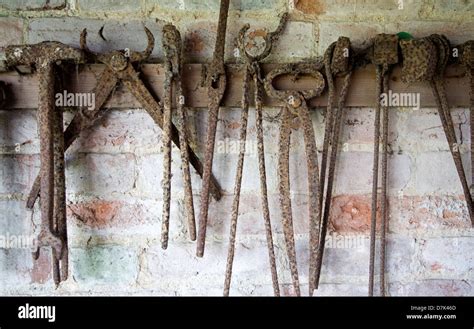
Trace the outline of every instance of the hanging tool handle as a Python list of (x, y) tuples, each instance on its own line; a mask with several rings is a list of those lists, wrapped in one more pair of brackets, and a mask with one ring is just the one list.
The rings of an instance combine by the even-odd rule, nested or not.
[(225, 41), (227, 25), (227, 20), (230, 2), (230, 0), (221, 0), (219, 16), (216, 41), (214, 50), (213, 59), (211, 65), (211, 70), (214, 81), (217, 81), (218, 77), (213, 75), (218, 74), (224, 74), (224, 61)]
[(203, 258), (204, 252), (208, 217), (209, 199), (209, 190), (211, 182), (212, 172), (212, 166), (218, 118), (219, 109), (227, 84), (227, 79), (224, 64), (224, 54), (228, 12), (230, 0), (221, 0), (216, 42), (213, 59), (207, 73), (206, 81), (208, 93), (208, 106), (209, 112), (208, 125), (206, 137), (206, 145), (201, 196), (201, 209), (200, 213), (196, 255)]
[[(323, 65), (319, 62), (315, 64), (309, 63), (285, 64), (273, 70), (267, 74), (264, 85), (266, 91), (269, 96), (278, 99), (286, 104), (292, 100), (294, 100), (295, 104), (289, 104), (297, 108), (300, 104), (300, 97), (297, 95), (301, 95), (305, 100), (309, 100), (322, 94), (324, 90), (325, 86), (324, 78), (319, 71)], [(290, 75), (297, 76), (302, 74), (309, 75), (315, 80), (314, 86), (312, 89), (299, 91), (285, 90), (278, 90), (273, 86), (273, 82), (278, 76), (285, 75)]]
[(6, 61), (8, 66), (29, 65), (37, 64), (37, 70), (40, 66), (44, 66), (48, 63), (52, 63), (63, 60), (69, 60), (74, 61), (77, 63), (83, 63), (85, 59), (83, 51), (56, 41), (49, 41), (30, 45), (12, 45), (5, 48)]
[(227, 25), (228, 10), (229, 8), (230, 0), (222, 0), (221, 2), (219, 16), (216, 41), (212, 61), (207, 73), (207, 79), (206, 83), (208, 88), (208, 95), (209, 99), (213, 104), (215, 106), (219, 106), (225, 90), (227, 82), (224, 63), (225, 41)]

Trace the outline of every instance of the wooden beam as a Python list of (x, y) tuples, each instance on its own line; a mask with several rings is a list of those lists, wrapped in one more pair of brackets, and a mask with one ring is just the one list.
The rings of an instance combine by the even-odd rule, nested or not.
[[(24, 108), (37, 108), (38, 96), (37, 76), (33, 74), (19, 75), (16, 71), (0, 73), (0, 80), (4, 81), (9, 84), (10, 100), (6, 106), (7, 109)], [(354, 74), (347, 101), (347, 107), (373, 107), (374, 101), (374, 67), (371, 65), (358, 69)], [(193, 108), (202, 108), (207, 107), (207, 97), (206, 88), (201, 85), (201, 72), (202, 64), (187, 64), (184, 68), (184, 89), (187, 106)], [(467, 107), (469, 100), (468, 82), (460, 66), (451, 66), (447, 68), (446, 85), (449, 103), (454, 107)], [(69, 80), (66, 84), (68, 92), (77, 92), (82, 93), (92, 91), (104, 67), (101, 63), (82, 66), (79, 72), (72, 72), (68, 76)], [(408, 86), (402, 83), (400, 77), (400, 68), (396, 67), (391, 77), (390, 88), (393, 92), (413, 92), (420, 93), (421, 107), (435, 107), (436, 105), (430, 89), (427, 83), (414, 83)], [(229, 83), (224, 98), (224, 107), (240, 107), (242, 76), (238, 65), (228, 65)], [(142, 71), (144, 80), (153, 93), (162, 98), (164, 72), (162, 64), (143, 64)], [(141, 106), (125, 88), (119, 86), (107, 103), (105, 107), (114, 108), (137, 108)], [(311, 88), (311, 79), (303, 76), (295, 82), (289, 77), (282, 77), (275, 81), (275, 87), (279, 89), (294, 89), (299, 90)], [(320, 107), (326, 105), (327, 94), (323, 94), (321, 97), (311, 100), (310, 107)], [(265, 106), (281, 106), (281, 103), (273, 99), (265, 98)], [(269, 72), (276, 64), (266, 64), (262, 66), (264, 72)], [(337, 85), (341, 82), (338, 78)]]

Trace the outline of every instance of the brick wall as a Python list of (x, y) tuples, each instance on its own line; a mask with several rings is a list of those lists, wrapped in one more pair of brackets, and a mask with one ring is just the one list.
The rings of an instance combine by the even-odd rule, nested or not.
[[(211, 203), (206, 255), (202, 260), (195, 257), (195, 246), (187, 238), (179, 155), (174, 147), (170, 241), (167, 252), (160, 248), (161, 186), (162, 171), (159, 129), (142, 109), (112, 110), (99, 125), (82, 136), (67, 153), (68, 215), (71, 269), (71, 278), (55, 290), (51, 282), (49, 254), (44, 252), (38, 263), (32, 263), (30, 251), (25, 249), (0, 249), (0, 293), (4, 295), (29, 294), (86, 294), (222, 295), (237, 152), (223, 148), (215, 154), (214, 171), (224, 190), (223, 200)], [(390, 214), (387, 274), (390, 295), (474, 295), (474, 231), (470, 227), (460, 185), (436, 110), (425, 108), (417, 110), (390, 109), (392, 153), (389, 158)], [(34, 43), (45, 40), (55, 40), (78, 46), (80, 31), (86, 26), (90, 32), (90, 47), (97, 51), (127, 47), (140, 50), (145, 46), (142, 21), (154, 34), (158, 44), (152, 55), (156, 61), (162, 60), (161, 29), (166, 22), (174, 22), (184, 36), (187, 62), (206, 62), (212, 53), (216, 28), (218, 1), (177, 0), (105, 1), (79, 0), (56, 1), (28, 0), (1, 0), (0, 8), (0, 47), (14, 43)], [(358, 47), (375, 34), (408, 31), (419, 37), (435, 32), (445, 33), (455, 44), (471, 39), (474, 33), (474, 4), (464, 1), (403, 1), (403, 9), (398, 9), (399, 1), (385, 0), (233, 0), (229, 22), (227, 57), (231, 60), (232, 38), (245, 22), (258, 29), (273, 29), (277, 23), (276, 14), (289, 10), (291, 17), (286, 33), (268, 61), (285, 62), (317, 57), (340, 35), (348, 36)], [(362, 238), (357, 248), (328, 248), (325, 256), (319, 295), (367, 295), (368, 249), (374, 113), (371, 109), (349, 108), (345, 115), (330, 229), (334, 237)], [(37, 126), (34, 109), (0, 111), (0, 233), (31, 235), (38, 223), (38, 208), (32, 214), (24, 208), (26, 196), (39, 168)], [(245, 162), (234, 271), (231, 295), (271, 295), (272, 291), (263, 222), (260, 209), (256, 153), (251, 151)], [(277, 165), (278, 109), (268, 108), (265, 114), (266, 153), (271, 212), (274, 229), (279, 276), (285, 294), (292, 293), (279, 213), (276, 169)], [(301, 133), (295, 133), (291, 160), (292, 190), (301, 280), (306, 293), (308, 240), (306, 177)], [(238, 137), (240, 109), (225, 109), (220, 118), (217, 135), (218, 141), (236, 141)], [(470, 173), (468, 109), (455, 109), (453, 115), (467, 171)], [(205, 109), (195, 109), (190, 119), (198, 149), (202, 155), (207, 118)], [(324, 118), (319, 109), (312, 113), (319, 148), (322, 140)], [(195, 204), (199, 208), (200, 179), (193, 173)], [(248, 141), (255, 141), (254, 111), (250, 115)], [(96, 33), (104, 23), (105, 42)]]

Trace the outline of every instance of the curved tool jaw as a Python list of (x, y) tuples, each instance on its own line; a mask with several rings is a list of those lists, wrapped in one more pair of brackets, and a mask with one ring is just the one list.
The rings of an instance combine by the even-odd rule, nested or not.
[(275, 42), (276, 42), (282, 33), (286, 25), (288, 18), (288, 13), (284, 13), (281, 18), (278, 26), (275, 31), (267, 33), (264, 39), (265, 43), (265, 47), (261, 53), (257, 55), (253, 55), (249, 54), (248, 50), (245, 45), (245, 36), (250, 27), (250, 24), (245, 24), (241, 29), (238, 37), (236, 41), (236, 44), (242, 56), (247, 63), (256, 62), (260, 61), (268, 57), (271, 52)]
[(127, 67), (128, 63), (141, 62), (147, 60), (153, 51), (154, 45), (155, 40), (153, 35), (148, 28), (144, 27), (145, 32), (147, 36), (148, 43), (146, 49), (141, 52), (131, 51), (127, 49), (121, 50), (116, 50), (103, 54), (97, 54), (93, 52), (88, 48), (87, 43), (87, 29), (83, 30), (80, 36), (80, 42), (81, 48), (86, 52), (88, 56), (92, 57), (96, 61), (103, 63), (107, 65), (115, 71), (122, 71)]

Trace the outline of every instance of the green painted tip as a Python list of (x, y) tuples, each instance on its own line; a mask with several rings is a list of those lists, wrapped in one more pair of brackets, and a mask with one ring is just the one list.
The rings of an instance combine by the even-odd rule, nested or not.
[(406, 32), (399, 32), (398, 34), (397, 32), (397, 36), (400, 38), (398, 39), (407, 40), (413, 39), (413, 37), (410, 33)]

